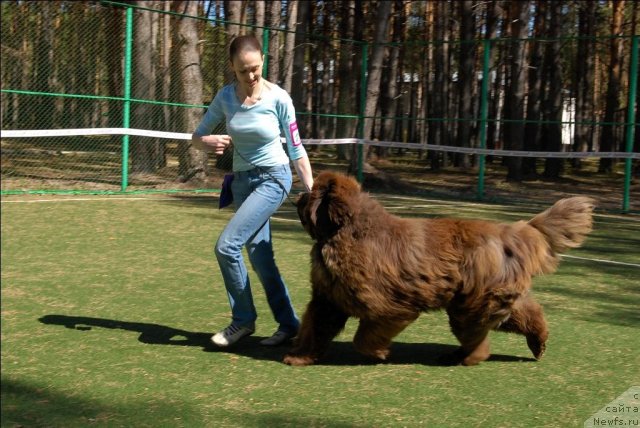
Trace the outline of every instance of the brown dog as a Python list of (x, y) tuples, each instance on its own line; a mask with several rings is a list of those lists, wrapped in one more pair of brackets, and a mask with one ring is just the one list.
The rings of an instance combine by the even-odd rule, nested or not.
[(564, 198), (530, 220), (507, 224), (478, 220), (401, 218), (388, 213), (381, 204), (368, 196), (354, 179), (338, 173), (324, 172), (317, 177), (311, 192), (300, 196), (297, 208), (303, 226), (315, 241), (311, 253), (312, 264), (311, 273), (312, 296), (302, 320), (300, 331), (284, 363), (292, 365), (309, 365), (317, 361), (333, 339), (344, 327), (349, 316), (360, 319), (354, 341), (355, 348), (363, 354), (383, 361), (388, 357), (391, 340), (426, 310), (446, 309), (452, 331), (461, 344), (451, 363), (473, 365), (487, 359), (490, 355), (488, 333), (492, 330), (520, 333), (525, 336), (530, 349), (537, 360), (544, 353), (548, 332), (542, 309), (530, 293), (532, 275), (555, 272), (561, 252), (580, 245), (592, 228), (593, 199), (582, 197)]

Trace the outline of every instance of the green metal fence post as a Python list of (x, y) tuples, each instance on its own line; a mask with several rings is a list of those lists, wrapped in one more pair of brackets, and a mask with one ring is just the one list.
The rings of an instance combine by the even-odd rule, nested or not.
[[(367, 79), (368, 57), (368, 43), (364, 42), (362, 52), (361, 73), (360, 104), (360, 110), (358, 128), (358, 138), (362, 140), (364, 139), (364, 124), (366, 111), (367, 89)], [(357, 169), (357, 179), (359, 183), (363, 182), (364, 153), (363, 144), (358, 144), (357, 151), (358, 160)]]
[[(125, 129), (130, 127), (131, 88), (131, 80), (133, 33), (133, 8), (127, 6), (126, 13), (125, 51), (124, 66), (124, 85), (123, 126)], [(122, 136), (122, 166), (121, 191), (126, 191), (128, 184), (129, 145), (129, 135)]]
[[(480, 109), (480, 129), (479, 142), (482, 149), (486, 148), (486, 135), (488, 108), (488, 83), (490, 78), (489, 73), (490, 52), (491, 44), (490, 40), (486, 39), (483, 42), (483, 60)], [(479, 171), (477, 191), (477, 199), (482, 200), (484, 197), (485, 155), (480, 153), (479, 158)]]
[(263, 28), (262, 45), (264, 60), (263, 66), (262, 77), (266, 79), (268, 75), (269, 57), (268, 46), (269, 48), (269, 28)]
[[(633, 150), (635, 125), (635, 109), (638, 74), (638, 58), (639, 42), (640, 36), (634, 35), (632, 38), (630, 68), (629, 90), (628, 107), (626, 130), (626, 152), (631, 154)], [(625, 176), (623, 196), (623, 204), (622, 211), (626, 213), (630, 208), (629, 196), (632, 171), (632, 159), (628, 157), (625, 161)]]

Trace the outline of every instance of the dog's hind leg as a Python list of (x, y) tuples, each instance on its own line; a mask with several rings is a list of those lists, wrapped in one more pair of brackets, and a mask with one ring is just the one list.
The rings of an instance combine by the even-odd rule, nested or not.
[(353, 341), (356, 350), (362, 354), (372, 357), (379, 360), (386, 360), (390, 352), (389, 347), (393, 338), (396, 336), (418, 317), (419, 313), (415, 318), (404, 320), (391, 320), (387, 319), (379, 320), (361, 319)]
[(490, 355), (490, 342), (488, 336), (489, 332), (510, 316), (512, 306), (520, 294), (504, 288), (496, 288), (487, 293), (483, 299), (469, 299), (468, 296), (458, 295), (447, 309), (451, 330), (461, 344), (460, 348), (446, 361), (451, 364), (475, 365), (488, 359)]
[(548, 330), (542, 308), (534, 299), (530, 294), (529, 294), (515, 301), (512, 309), (510, 317), (505, 321), (497, 326), (496, 330), (517, 333), (526, 336), (528, 346), (536, 359), (540, 359), (544, 353), (546, 348), (546, 342), (548, 338)]
[(295, 366), (302, 366), (314, 364), (327, 348), (332, 340), (345, 326), (348, 316), (336, 306), (324, 297), (320, 296), (314, 296), (308, 305), (303, 317), (298, 334), (294, 340), (294, 345), (290, 352), (284, 357), (284, 363)]

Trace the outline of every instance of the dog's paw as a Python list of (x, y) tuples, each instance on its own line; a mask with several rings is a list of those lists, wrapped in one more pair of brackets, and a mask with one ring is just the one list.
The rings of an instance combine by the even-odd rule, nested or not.
[(461, 364), (464, 366), (474, 366), (479, 364), (479, 363), (488, 359), (488, 356), (471, 354), (462, 360)]
[(378, 360), (382, 361), (386, 361), (390, 354), (390, 350), (388, 349), (381, 349), (373, 352), (372, 357), (373, 357)]
[(389, 348), (377, 349), (372, 349), (363, 347), (356, 344), (355, 349), (361, 354), (376, 361), (381, 362), (386, 361), (390, 354)]
[(536, 360), (540, 360), (542, 357), (546, 349), (546, 343), (536, 336), (527, 336), (527, 344), (533, 355)]
[(283, 362), (288, 365), (293, 366), (306, 366), (315, 364), (315, 359), (309, 356), (286, 355), (284, 358)]
[(472, 366), (477, 365), (483, 361), (487, 360), (490, 356), (489, 348), (487, 343), (485, 341), (470, 353), (462, 347), (458, 348), (453, 353), (446, 354), (439, 358), (439, 363), (443, 365), (452, 366), (460, 365), (467, 366)]

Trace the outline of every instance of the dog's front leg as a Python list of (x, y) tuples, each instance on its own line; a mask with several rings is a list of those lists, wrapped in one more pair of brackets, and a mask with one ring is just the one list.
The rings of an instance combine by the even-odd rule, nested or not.
[(488, 324), (487, 315), (481, 312), (479, 313), (473, 308), (461, 306), (456, 307), (450, 306), (447, 310), (449, 317), (449, 321), (452, 332), (460, 342), (461, 347), (457, 350), (445, 360), (448, 364), (476, 365), (490, 357), (490, 345), (488, 334), (493, 325), (497, 325), (498, 321), (493, 321), (494, 324)]
[(327, 348), (330, 343), (345, 326), (348, 316), (334, 304), (324, 297), (320, 295), (315, 295), (308, 305), (303, 317), (298, 335), (294, 341), (294, 345), (290, 352), (284, 357), (284, 363), (289, 365), (298, 366), (302, 366), (314, 364)]
[(546, 348), (546, 343), (549, 334), (542, 308), (539, 303), (535, 301), (532, 295), (528, 294), (515, 302), (509, 318), (498, 326), (497, 330), (522, 334), (526, 337), (528, 346), (536, 359), (540, 359), (544, 353)]
[(409, 319), (397, 319), (397, 320), (386, 318), (380, 320), (360, 319), (359, 327), (354, 338), (354, 345), (357, 351), (363, 354), (382, 361), (386, 360), (390, 352), (389, 347), (393, 338), (397, 335), (416, 319), (419, 314), (414, 317)]

